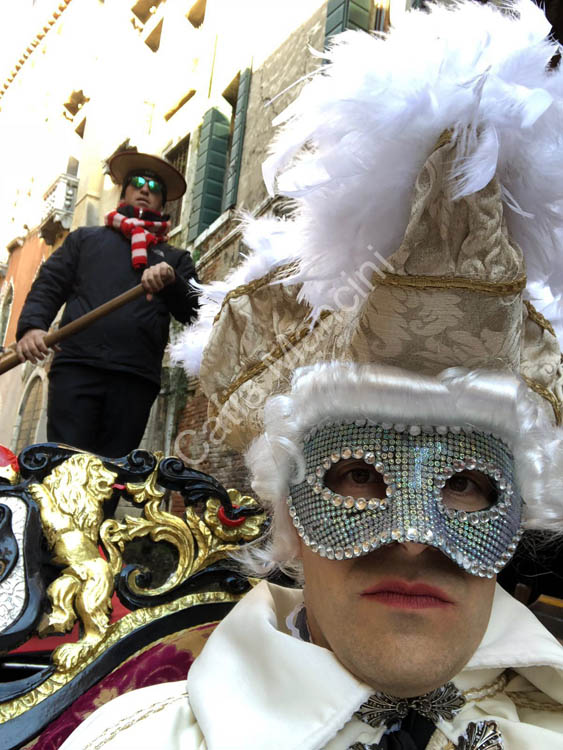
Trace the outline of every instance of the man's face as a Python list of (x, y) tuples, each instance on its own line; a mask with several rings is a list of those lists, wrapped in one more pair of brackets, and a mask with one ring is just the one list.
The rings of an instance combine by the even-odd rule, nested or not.
[(307, 618), (313, 641), (331, 650), (350, 672), (376, 690), (400, 697), (418, 696), (438, 687), (454, 677), (470, 659), (482, 639), (490, 617), (495, 580), (469, 575), (435, 548), (416, 543), (392, 543), (364, 556), (347, 560), (331, 560), (321, 557), (302, 544)]
[[(134, 177), (129, 183), (126, 188), (123, 200), (128, 204), (142, 209), (154, 212), (159, 212), (163, 206), (162, 191), (149, 190), (149, 186), (159, 182), (155, 179), (147, 176), (139, 175), (139, 177), (144, 177), (144, 180), (138, 180)], [(142, 182), (142, 186), (136, 186)]]

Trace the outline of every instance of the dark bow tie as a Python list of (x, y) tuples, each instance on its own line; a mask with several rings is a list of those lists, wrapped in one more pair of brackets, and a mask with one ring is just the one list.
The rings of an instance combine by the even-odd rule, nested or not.
[(409, 711), (407, 715), (398, 729), (384, 734), (379, 743), (371, 744), (356, 743), (348, 750), (419, 750), (426, 747), (435, 729), (434, 723), (413, 711)]
[[(348, 750), (422, 750), (426, 748), (434, 730), (434, 726), (431, 721), (411, 711), (407, 716), (398, 730), (386, 733), (378, 743), (374, 744), (355, 743)], [(455, 746), (456, 750), (505, 750), (502, 734), (494, 721), (486, 720), (475, 723), (469, 723), (464, 734), (459, 737)]]

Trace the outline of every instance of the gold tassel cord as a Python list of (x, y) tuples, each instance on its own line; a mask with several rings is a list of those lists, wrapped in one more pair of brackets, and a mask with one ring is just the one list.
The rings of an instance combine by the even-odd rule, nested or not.
[(373, 280), (375, 284), (384, 286), (404, 287), (422, 289), (463, 289), (498, 296), (508, 296), (522, 292), (526, 285), (526, 276), (521, 276), (510, 282), (498, 283), (468, 278), (449, 276), (410, 276), (387, 273)]

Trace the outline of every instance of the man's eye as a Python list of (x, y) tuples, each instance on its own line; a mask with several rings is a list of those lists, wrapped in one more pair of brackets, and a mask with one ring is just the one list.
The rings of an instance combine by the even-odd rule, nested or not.
[(370, 470), (366, 468), (367, 469), (354, 469), (347, 472), (348, 477), (353, 481), (358, 484), (365, 484), (374, 479), (373, 474), (374, 473), (370, 473)]
[(497, 493), (489, 478), (477, 471), (470, 474), (457, 474), (448, 479), (442, 493), (443, 501), (445, 506), (459, 510), (473, 511), (486, 509), (492, 506), (497, 500)]
[(373, 467), (369, 466), (362, 461), (352, 459), (339, 462), (325, 474), (324, 481), (325, 486), (339, 494), (357, 497), (385, 497), (385, 485), (382, 477)]
[(461, 493), (469, 491), (475, 487), (475, 483), (468, 478), (464, 476), (454, 476), (449, 479), (447, 483), (450, 489), (456, 492), (460, 492)]

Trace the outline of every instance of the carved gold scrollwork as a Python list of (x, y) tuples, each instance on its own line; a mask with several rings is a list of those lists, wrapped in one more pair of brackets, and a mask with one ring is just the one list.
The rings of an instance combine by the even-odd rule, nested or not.
[[(46, 589), (50, 603), (37, 630), (41, 635), (68, 632), (79, 620), (82, 634), (78, 643), (63, 643), (52, 653), (53, 673), (24, 695), (0, 703), (0, 725), (17, 717), (58, 692), (109, 649), (116, 647), (121, 639), (151, 623), (197, 605), (234, 603), (242, 597), (245, 588), (218, 590), (231, 574), (218, 565), (210, 574), (213, 589), (189, 593), (183, 586), (189, 578), (226, 556), (243, 542), (257, 539), (267, 518), (254, 500), (233, 490), (228, 491), (231, 507), (224, 508), (214, 492), (227, 504), (223, 488), (212, 478), (184, 467), (177, 461), (167, 469), (160, 454), (127, 463), (116, 461), (115, 467), (88, 453), (77, 453), (63, 447), (53, 457), (48, 451), (29, 454), (27, 471), (48, 459), (56, 463), (49, 473), (27, 485), (25, 489), (34, 499), (53, 563), (60, 567), (59, 575)], [(166, 581), (157, 588), (142, 588), (138, 568), (129, 574), (122, 592), (136, 594), (130, 597), (136, 609), (110, 625), (109, 613), (117, 575), (123, 581), (124, 550), (128, 543), (142, 537), (170, 544), (177, 552), (177, 565)], [(141, 517), (127, 516), (121, 521), (110, 519), (104, 521), (104, 503), (125, 490), (128, 499), (143, 506)], [(159, 476), (163, 484), (181, 488), (189, 503), (198, 503), (197, 512), (190, 504), (183, 519), (160, 509), (166, 491), (158, 483)], [(143, 481), (120, 484), (123, 473), (127, 476), (144, 476)], [(179, 593), (171, 601), (158, 598), (177, 588)], [(105, 548), (107, 559), (100, 552), (100, 543)]]
[[(159, 508), (164, 493), (156, 484), (158, 466), (145, 483), (127, 484), (127, 490), (136, 502), (146, 503), (143, 518), (126, 517), (123, 522), (108, 520), (103, 523), (100, 532), (100, 537), (109, 555), (110, 566), (116, 575), (122, 569), (122, 554), (126, 544), (134, 539), (148, 535), (155, 542), (165, 541), (173, 545), (178, 553), (178, 564), (176, 569), (164, 584), (156, 588), (143, 588), (136, 583), (137, 570), (131, 573), (128, 580), (128, 586), (133, 593), (145, 596), (160, 596), (174, 589), (178, 584), (237, 549), (239, 541), (251, 541), (259, 536), (265, 519), (265, 513), (234, 520), (227, 518), (218, 499), (212, 498), (207, 500), (203, 520), (191, 506), (186, 509), (185, 521)], [(258, 507), (254, 499), (232, 489), (227, 492), (234, 507)]]
[(148, 596), (159, 596), (173, 589), (188, 576), (194, 560), (194, 543), (185, 523), (176, 516), (160, 509), (160, 504), (165, 493), (157, 484), (158, 467), (145, 482), (136, 484), (132, 483), (126, 485), (127, 490), (136, 503), (146, 503), (142, 517), (126, 517), (122, 523), (110, 518), (104, 522), (100, 530), (100, 537), (109, 554), (110, 564), (115, 575), (119, 573), (122, 567), (122, 553), (126, 544), (136, 538), (148, 536), (155, 542), (168, 542), (177, 549), (179, 558), (178, 565), (174, 572), (163, 585), (157, 588), (148, 589), (139, 587), (135, 581), (136, 571), (129, 576), (128, 584), (132, 592)]
[[(222, 508), (220, 501), (215, 498), (210, 498), (207, 503), (204, 518), (206, 524), (216, 536), (226, 542), (232, 543), (242, 541), (246, 542), (254, 540), (262, 533), (262, 529), (266, 515), (262, 513), (234, 521), (227, 518)], [(228, 489), (228, 496), (234, 508), (258, 508), (257, 504), (253, 497), (243, 495), (235, 489)]]
[[(198, 546), (197, 555), (192, 564), (191, 575), (206, 567), (219, 559), (227, 557), (229, 553), (236, 550), (240, 541), (252, 541), (260, 535), (265, 519), (265, 514), (261, 513), (233, 521), (226, 516), (219, 500), (213, 497), (207, 500), (203, 521), (190, 506), (186, 511), (186, 522), (193, 534)], [(233, 507), (258, 508), (256, 501), (251, 496), (243, 496), (237, 490), (231, 489), (227, 491)]]
[[(39, 509), (43, 529), (54, 563), (61, 568), (59, 575), (47, 588), (51, 611), (45, 613), (38, 627), (39, 635), (69, 632), (79, 619), (83, 637), (76, 643), (65, 643), (54, 650), (52, 659), (59, 673), (69, 674), (96, 653), (107, 647), (106, 641), (112, 630), (109, 617), (116, 576), (122, 573), (124, 549), (129, 542), (146, 536), (156, 543), (165, 542), (176, 548), (178, 560), (176, 568), (162, 585), (152, 588), (142, 586), (137, 567), (127, 576), (127, 589), (134, 595), (157, 602), (157, 598), (184, 584), (188, 579), (238, 548), (241, 542), (256, 539), (260, 534), (266, 518), (252, 497), (242, 496), (235, 490), (227, 491), (233, 508), (255, 509), (255, 515), (236, 514), (230, 518), (218, 498), (208, 497), (201, 518), (193, 507), (187, 507), (184, 520), (160, 508), (166, 491), (157, 483), (163, 454), (155, 454), (156, 467), (144, 481), (124, 485), (116, 484), (118, 474), (109, 470), (99, 458), (87, 453), (76, 453), (57, 465), (42, 481), (29, 484), (28, 489)], [(143, 506), (142, 516), (127, 516), (121, 521), (110, 519), (103, 521), (105, 501), (113, 497), (117, 489), (126, 489), (129, 499)], [(107, 561), (98, 549), (101, 541), (107, 553)]]

